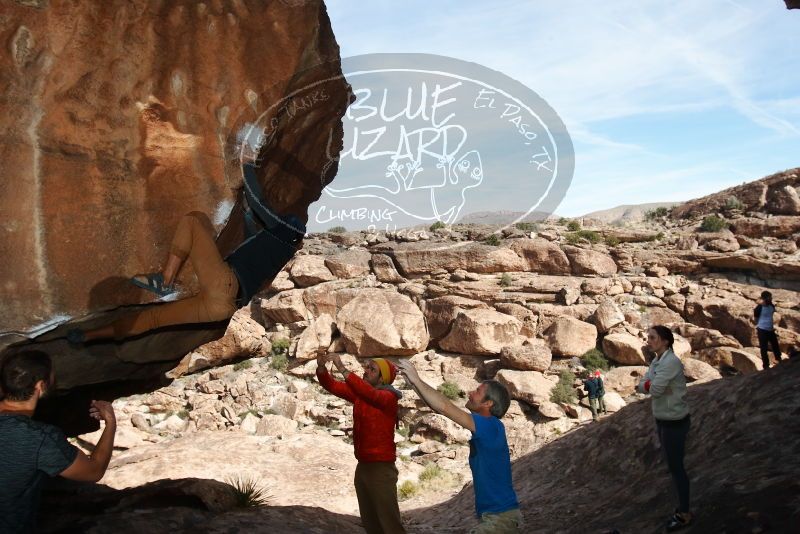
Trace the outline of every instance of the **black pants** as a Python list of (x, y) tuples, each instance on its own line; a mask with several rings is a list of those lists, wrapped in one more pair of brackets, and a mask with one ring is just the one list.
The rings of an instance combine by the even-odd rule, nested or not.
[(776, 360), (776, 361), (780, 361), (781, 357), (777, 336), (774, 330), (763, 330), (757, 327), (757, 333), (763, 366), (764, 369), (769, 368), (768, 343), (771, 347)]
[(679, 504), (678, 511), (683, 513), (690, 512), (690, 482), (684, 466), (685, 446), (690, 427), (690, 415), (677, 421), (665, 421), (656, 419), (658, 436), (664, 455), (678, 495)]

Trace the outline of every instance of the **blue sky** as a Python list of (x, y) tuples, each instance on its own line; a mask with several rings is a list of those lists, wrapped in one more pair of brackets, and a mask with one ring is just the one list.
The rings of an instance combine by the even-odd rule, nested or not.
[[(782, 0), (704, 0), (522, 1), (426, 0), (384, 1), (326, 0), (342, 57), (379, 52), (417, 52), (438, 54), (475, 62), (499, 71), (527, 85), (547, 101), (566, 123), (575, 145), (575, 172), (572, 185), (556, 213), (570, 217), (623, 204), (686, 200), (800, 165), (800, 11), (787, 11)], [(503, 209), (503, 205), (483, 205), (481, 209)]]

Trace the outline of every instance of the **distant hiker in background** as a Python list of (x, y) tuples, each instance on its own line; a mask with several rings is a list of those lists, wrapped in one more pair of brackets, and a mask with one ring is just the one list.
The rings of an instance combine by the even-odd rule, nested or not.
[(601, 399), (600, 393), (603, 387), (602, 381), (599, 377), (599, 371), (593, 373), (590, 371), (587, 379), (583, 381), (583, 386), (589, 397), (589, 403), (594, 422), (599, 420), (598, 409), (602, 409), (603, 412), (605, 412), (604, 404)]
[(652, 398), (652, 412), (655, 418), (659, 441), (678, 495), (679, 506), (667, 522), (667, 531), (679, 530), (689, 525), (693, 519), (690, 510), (690, 481), (684, 466), (685, 445), (690, 427), (689, 407), (684, 398), (687, 391), (683, 365), (672, 349), (674, 337), (669, 328), (659, 325), (649, 329), (647, 337), (647, 347), (656, 354), (648, 370), (637, 387), (640, 392), (650, 394)]
[(771, 346), (776, 362), (780, 362), (781, 358), (781, 354), (777, 337), (774, 329), (773, 318), (775, 311), (775, 307), (772, 301), (772, 294), (768, 291), (763, 291), (757, 305), (754, 310), (754, 317), (763, 366), (764, 369), (768, 369), (770, 365), (768, 353), (768, 345)]
[(604, 399), (605, 391), (604, 387), (604, 383), (601, 372), (598, 368), (594, 372), (594, 377), (598, 384), (598, 394), (597, 398), (598, 402), (598, 412), (602, 412), (603, 414), (607, 414), (606, 405), (605, 407)]
[[(402, 534), (406, 532), (403, 526), (397, 498), (397, 488), (398, 470), (395, 464), (396, 456), (396, 446), (394, 440), (395, 429), (398, 419), (398, 401), (403, 395), (391, 385), (397, 375), (397, 367), (388, 360), (381, 358), (363, 360), (364, 373), (362, 378), (348, 371), (338, 355), (327, 355), (324, 347), (317, 350), (317, 364), (316, 375), (321, 386), (329, 392), (353, 404), (353, 438), (355, 455), (358, 462), (355, 473), (354, 481), (361, 520), (367, 534)], [(327, 361), (332, 361), (337, 369), (344, 376), (344, 381), (338, 381), (331, 376), (326, 367)]]

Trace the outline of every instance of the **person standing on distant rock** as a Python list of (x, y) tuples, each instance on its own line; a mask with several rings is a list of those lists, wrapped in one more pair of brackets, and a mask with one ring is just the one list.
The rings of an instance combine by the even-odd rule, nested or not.
[(50, 357), (41, 351), (24, 351), (4, 357), (0, 372), (0, 452), (0, 533), (32, 532), (36, 530), (36, 518), (42, 486), (47, 477), (61, 476), (72, 480), (96, 482), (102, 478), (111, 458), (116, 427), (114, 411), (108, 402), (93, 400), (88, 414), (95, 419), (105, 421), (105, 428), (91, 456), (86, 455), (68, 442), (61, 430), (54, 426), (31, 420), (38, 403), (53, 386), (54, 379)]
[(775, 307), (772, 301), (772, 294), (768, 291), (763, 291), (757, 305), (754, 310), (754, 316), (762, 361), (764, 369), (769, 369), (769, 364), (768, 345), (771, 346), (776, 362), (780, 362), (781, 358), (781, 354), (777, 337), (773, 323), (773, 318), (775, 311)]
[(471, 432), (469, 464), (473, 477), (476, 513), (481, 523), (469, 532), (473, 534), (513, 534), (522, 532), (523, 519), (512, 481), (510, 454), (504, 425), (500, 420), (510, 407), (510, 395), (502, 384), (494, 380), (484, 381), (468, 395), (467, 412), (459, 408), (441, 393), (423, 381), (410, 361), (404, 360), (397, 364), (406, 379), (422, 399), (432, 410), (443, 415)]
[[(362, 522), (367, 534), (402, 534), (406, 532), (403, 526), (397, 498), (397, 488), (398, 470), (396, 466), (396, 448), (394, 440), (395, 427), (398, 421), (398, 401), (403, 395), (391, 385), (397, 375), (397, 367), (386, 359), (377, 358), (365, 360), (363, 378), (347, 370), (338, 355), (327, 356), (324, 348), (317, 351), (317, 367), (316, 374), (321, 386), (331, 393), (353, 404), (353, 438), (355, 455), (358, 461), (354, 481)], [(332, 361), (344, 378), (344, 382), (336, 380), (331, 376), (326, 367), (327, 361)]]
[(668, 521), (666, 526), (668, 531), (674, 531), (688, 526), (692, 520), (690, 509), (690, 481), (684, 465), (685, 446), (690, 427), (689, 407), (685, 399), (687, 389), (683, 365), (672, 349), (674, 337), (669, 328), (659, 325), (649, 329), (647, 337), (647, 346), (656, 355), (637, 388), (640, 392), (650, 394), (652, 398), (652, 412), (655, 418), (659, 441), (678, 495), (679, 506)]
[(602, 409), (605, 413), (604, 403), (601, 405), (600, 396), (600, 392), (603, 384), (599, 378), (599, 371), (594, 375), (590, 370), (589, 375), (583, 384), (584, 388), (588, 395), (590, 408), (592, 413), (593, 421), (599, 421), (598, 409)]
[(299, 219), (292, 215), (281, 217), (274, 214), (252, 191), (257, 186), (254, 164), (244, 164), (245, 198), (249, 207), (245, 210), (246, 239), (227, 257), (223, 259), (216, 245), (213, 227), (207, 216), (201, 212), (191, 212), (180, 218), (163, 271), (135, 276), (130, 281), (135, 285), (163, 297), (175, 293), (174, 281), (186, 259), (190, 259), (200, 287), (198, 294), (172, 302), (151, 306), (143, 310), (126, 314), (109, 325), (86, 331), (75, 328), (66, 333), (69, 343), (78, 344), (97, 339), (113, 338), (119, 340), (162, 327), (176, 325), (214, 322), (229, 319), (238, 308), (245, 306), (266, 281), (272, 279), (285, 265), (302, 245), (305, 227)]

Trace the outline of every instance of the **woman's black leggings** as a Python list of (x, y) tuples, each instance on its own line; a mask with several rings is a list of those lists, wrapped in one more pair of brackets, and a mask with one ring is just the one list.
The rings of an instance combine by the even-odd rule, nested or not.
[(678, 495), (679, 505), (678, 511), (683, 513), (690, 512), (690, 482), (684, 466), (685, 445), (690, 426), (690, 418), (688, 414), (684, 419), (673, 421), (656, 420), (659, 440), (667, 462), (668, 468), (673, 480)]

